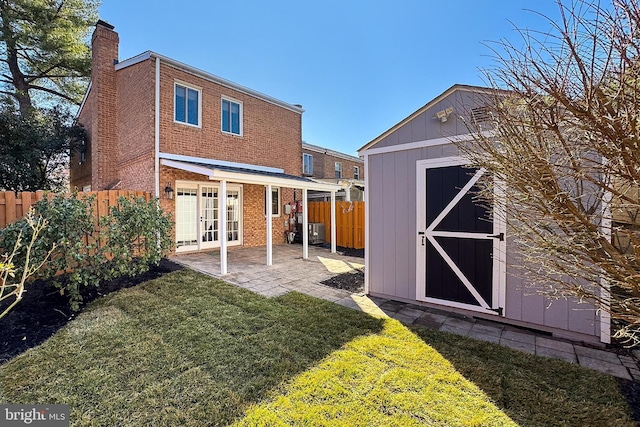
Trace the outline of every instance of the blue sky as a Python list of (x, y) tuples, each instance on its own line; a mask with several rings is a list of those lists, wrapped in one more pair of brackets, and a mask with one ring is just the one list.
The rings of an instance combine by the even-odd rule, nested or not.
[(100, 17), (113, 25), (120, 36), (120, 59), (125, 59), (147, 50), (151, 50), (290, 103), (303, 105), (303, 139), (310, 143), (355, 155), (356, 150), (456, 83), (483, 85), (482, 69), (492, 66), (491, 52), (483, 43), (505, 39), (520, 44), (514, 26), (546, 31), (551, 25), (531, 9), (553, 18), (559, 15), (555, 0), (397, 0), (249, 1), (187, 0), (168, 2), (153, 0), (101, 0)]

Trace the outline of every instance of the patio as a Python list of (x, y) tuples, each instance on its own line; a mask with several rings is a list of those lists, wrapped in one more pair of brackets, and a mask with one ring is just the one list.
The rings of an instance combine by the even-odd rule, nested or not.
[(228, 247), (228, 274), (221, 275), (219, 250), (173, 256), (172, 260), (208, 275), (222, 279), (227, 282), (267, 297), (279, 296), (290, 291), (296, 291), (333, 302), (344, 300), (351, 300), (351, 293), (323, 285), (319, 283), (338, 274), (365, 268), (363, 258), (344, 256), (338, 253), (331, 253), (329, 249), (309, 245), (309, 258), (305, 260), (302, 256), (302, 246), (297, 244), (282, 244), (273, 246), (273, 265), (266, 266), (265, 247)]
[(222, 279), (226, 282), (252, 291), (266, 297), (275, 297), (291, 291), (295, 291), (368, 313), (374, 316), (394, 318), (406, 324), (413, 324), (499, 344), (521, 351), (541, 356), (565, 360), (624, 379), (640, 381), (640, 350), (634, 350), (634, 356), (627, 356), (565, 340), (496, 322), (492, 322), (437, 309), (357, 294), (323, 285), (322, 281), (336, 275), (365, 268), (363, 258), (345, 256), (317, 246), (309, 246), (309, 259), (302, 258), (302, 245), (274, 245), (272, 266), (266, 266), (265, 247), (233, 247), (228, 249), (228, 274), (221, 276), (219, 251), (193, 253), (173, 256), (172, 260), (202, 273)]

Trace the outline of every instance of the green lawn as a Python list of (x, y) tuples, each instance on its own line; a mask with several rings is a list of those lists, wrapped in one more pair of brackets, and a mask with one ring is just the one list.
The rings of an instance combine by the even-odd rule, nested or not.
[(540, 358), (491, 344), (419, 328), (410, 329), (393, 320), (383, 320), (294, 292), (271, 300), (186, 269), (100, 299), (48, 341), (0, 367), (0, 403), (63, 403), (71, 405), (71, 425), (124, 426), (283, 425), (394, 426), (577, 425), (634, 425), (614, 378), (559, 361)]

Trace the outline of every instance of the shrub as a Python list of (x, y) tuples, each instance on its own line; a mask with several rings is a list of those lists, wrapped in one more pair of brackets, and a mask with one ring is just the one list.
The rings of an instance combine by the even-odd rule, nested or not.
[[(144, 196), (133, 200), (123, 197), (119, 197), (117, 206), (112, 206), (109, 215), (104, 217), (100, 220), (107, 243), (106, 248), (111, 259), (112, 274), (118, 275), (123, 274), (133, 275), (147, 271), (152, 264), (157, 265), (163, 255), (167, 253), (173, 242), (170, 235), (172, 224), (168, 216), (159, 209), (155, 200), (146, 201)], [(134, 258), (137, 263), (131, 263)]]
[[(95, 215), (95, 197), (80, 197), (75, 193), (67, 196), (60, 195), (40, 200), (34, 206), (35, 213), (45, 219), (47, 223), (32, 248), (33, 262), (44, 263), (37, 275), (40, 279), (49, 280), (64, 293), (68, 295), (72, 309), (77, 310), (82, 299), (80, 289), (87, 286), (99, 286), (100, 282), (127, 275), (135, 275), (148, 270), (151, 264), (158, 264), (162, 256), (166, 254), (171, 244), (170, 232), (172, 227), (169, 217), (160, 210), (155, 200), (147, 201), (143, 198), (131, 200), (123, 197), (119, 198), (120, 205), (111, 208), (109, 214), (99, 219)], [(0, 248), (13, 248), (20, 237), (30, 239), (32, 231), (24, 218), (0, 231)], [(15, 255), (16, 265), (22, 265), (26, 252), (19, 249)], [(55, 244), (56, 248), (45, 263), (47, 251)]]

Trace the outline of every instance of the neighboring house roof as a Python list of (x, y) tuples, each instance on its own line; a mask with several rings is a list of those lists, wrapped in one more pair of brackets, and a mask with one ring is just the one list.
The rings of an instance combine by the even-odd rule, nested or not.
[(485, 87), (459, 84), (455, 84), (449, 88), (401, 121), (377, 137), (360, 148), (357, 153), (359, 153), (372, 147), (378, 142), (386, 137), (412, 120), (419, 115), (456, 91), (466, 91), (478, 93), (488, 93), (486, 94), (494, 93), (495, 90), (490, 88)]
[(133, 65), (151, 58), (158, 58), (162, 62), (173, 67), (207, 80), (270, 103), (300, 114), (305, 112), (301, 105), (290, 104), (254, 90), (227, 80), (215, 75), (183, 63), (152, 51), (147, 51), (133, 57), (119, 62), (115, 66), (116, 71)]
[(302, 149), (304, 150), (317, 152), (336, 157), (351, 161), (363, 163), (363, 160), (358, 157), (350, 155), (319, 146), (307, 143), (304, 140), (302, 143)]

